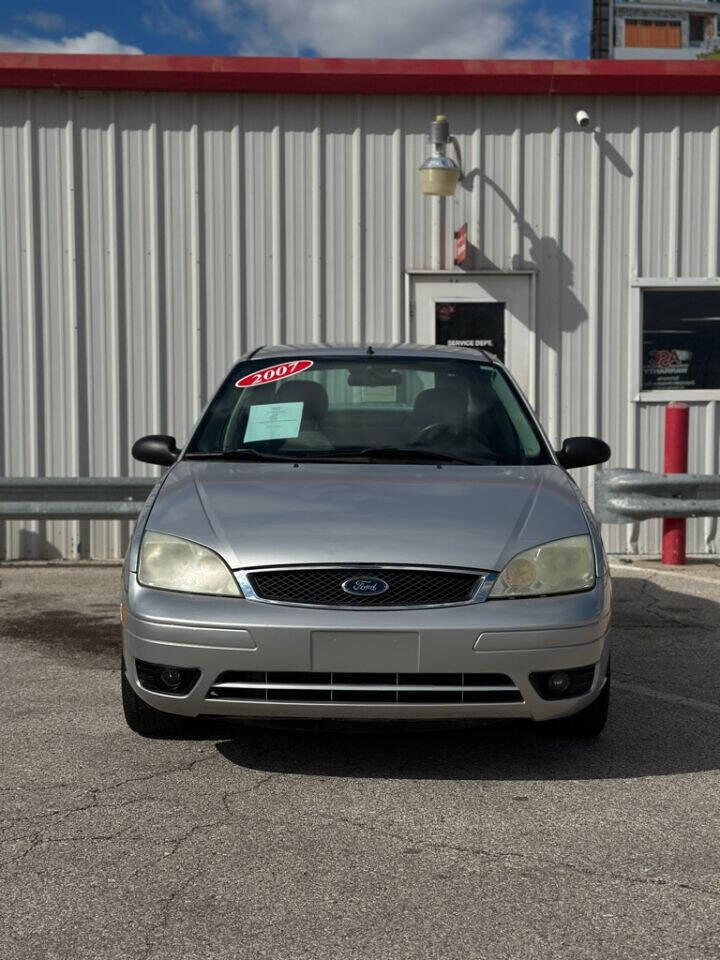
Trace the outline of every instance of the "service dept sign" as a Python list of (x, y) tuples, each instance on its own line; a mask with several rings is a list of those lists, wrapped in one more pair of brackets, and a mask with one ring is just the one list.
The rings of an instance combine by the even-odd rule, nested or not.
[(435, 342), (440, 345), (467, 347), (488, 351), (504, 362), (505, 354), (505, 304), (500, 302), (458, 301), (436, 303), (435, 330)]

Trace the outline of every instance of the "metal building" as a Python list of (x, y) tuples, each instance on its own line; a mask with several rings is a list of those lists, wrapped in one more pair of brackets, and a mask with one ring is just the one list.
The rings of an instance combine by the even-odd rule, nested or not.
[(594, 59), (609, 58), (613, 46), (612, 13), (612, 0), (593, 0), (591, 20), (590, 55)]
[[(663, 404), (678, 397), (691, 402), (691, 471), (718, 472), (720, 382), (720, 64), (571, 62), (426, 62), (0, 55), (0, 475), (106, 476), (144, 473), (128, 454), (132, 439), (148, 432), (170, 432), (181, 440), (232, 360), (259, 343), (317, 341), (434, 341), (454, 318), (476, 338), (493, 340), (528, 394), (555, 443), (575, 433), (602, 435), (613, 447), (612, 465), (660, 468)], [(15, 558), (122, 555), (128, 526), (117, 522), (6, 523), (0, 555)], [(428, 152), (428, 125), (437, 113), (446, 113), (459, 146), (464, 178), (452, 199), (422, 197), (416, 169)], [(610, 551), (659, 551), (657, 523), (607, 529)], [(692, 553), (717, 551), (716, 520), (692, 521), (687, 542)], [(454, 232), (467, 223), (467, 259), (455, 265)], [(577, 477), (592, 499), (592, 470)], [(576, 122), (580, 108), (591, 118), (585, 129)]]
[(720, 0), (592, 0), (591, 54), (592, 58), (694, 60), (707, 55), (717, 56), (720, 46)]

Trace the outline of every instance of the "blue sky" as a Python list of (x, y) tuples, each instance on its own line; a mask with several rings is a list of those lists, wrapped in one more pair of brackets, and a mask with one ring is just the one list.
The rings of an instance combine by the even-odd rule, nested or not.
[(381, 0), (118, 0), (114, 3), (85, 0), (39, 0), (38, 4), (7, 0), (0, 0), (0, 50), (26, 50), (40, 52), (149, 53), (217, 55), (266, 55), (501, 58), (508, 57), (587, 57), (590, 0)]

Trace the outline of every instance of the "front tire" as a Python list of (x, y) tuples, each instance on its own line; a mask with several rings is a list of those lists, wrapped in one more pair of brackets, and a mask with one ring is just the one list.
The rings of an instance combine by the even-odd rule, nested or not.
[(610, 697), (610, 666), (608, 662), (605, 684), (599, 696), (588, 706), (581, 711), (573, 715), (544, 723), (543, 726), (550, 735), (566, 738), (579, 739), (592, 739), (598, 737), (602, 732), (606, 725), (608, 717)]
[(140, 736), (152, 738), (166, 738), (186, 734), (192, 731), (194, 724), (193, 718), (171, 714), (158, 710), (145, 702), (136, 694), (127, 678), (123, 661), (121, 668), (121, 689), (123, 709), (126, 722), (130, 729)]

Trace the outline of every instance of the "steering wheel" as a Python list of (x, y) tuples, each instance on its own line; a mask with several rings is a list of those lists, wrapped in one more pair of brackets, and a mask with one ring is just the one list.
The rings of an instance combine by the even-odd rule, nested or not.
[(471, 438), (473, 446), (481, 456), (485, 455), (494, 459), (494, 454), (492, 450), (480, 441), (466, 429), (461, 428), (447, 421), (439, 421), (428, 425), (417, 432), (409, 443), (409, 447), (433, 445), (439, 440), (450, 438), (456, 440), (461, 439), (466, 440)]

